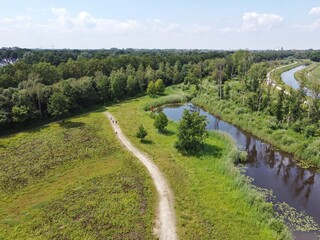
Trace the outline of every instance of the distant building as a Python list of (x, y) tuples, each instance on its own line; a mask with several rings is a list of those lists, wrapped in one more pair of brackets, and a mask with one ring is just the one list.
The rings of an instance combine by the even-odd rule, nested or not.
[(277, 47), (277, 48), (273, 50), (277, 51), (283, 51), (285, 49), (282, 47)]

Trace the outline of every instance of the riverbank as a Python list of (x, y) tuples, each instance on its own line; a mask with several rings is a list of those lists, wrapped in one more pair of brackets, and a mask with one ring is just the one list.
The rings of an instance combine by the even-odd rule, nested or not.
[(202, 92), (197, 97), (192, 100), (192, 102), (206, 109), (210, 112), (226, 121), (231, 123), (267, 142), (282, 150), (292, 154), (299, 160), (298, 164), (303, 167), (309, 167), (313, 166), (319, 168), (320, 166), (320, 160), (319, 143), (318, 138), (306, 138), (304, 134), (298, 133), (290, 129), (280, 129), (274, 128), (275, 124), (274, 118), (261, 112), (253, 112), (249, 109), (242, 106), (239, 106), (230, 101), (224, 100), (219, 100), (214, 94), (210, 94), (206, 92)]
[[(153, 125), (154, 119), (150, 117), (150, 113), (143, 110), (144, 106), (155, 100), (149, 97), (143, 97), (112, 106), (108, 109), (117, 119), (127, 137), (140, 149), (149, 154), (160, 169), (166, 176), (175, 196), (175, 208), (177, 216), (178, 234), (180, 239), (290, 239), (290, 235), (282, 224), (275, 219), (271, 204), (266, 202), (263, 196), (251, 188), (248, 179), (240, 173), (234, 165), (238, 151), (235, 144), (230, 138), (215, 132), (210, 132), (209, 137), (205, 142), (205, 148), (201, 153), (195, 156), (185, 156), (178, 152), (174, 146), (178, 124), (170, 121), (165, 134), (159, 134)], [(142, 122), (148, 133), (145, 143), (141, 143), (135, 136), (138, 126)]]
[(303, 62), (299, 61), (297, 62), (296, 62), (289, 64), (277, 67), (269, 72), (268, 75), (268, 80), (274, 81), (276, 85), (277, 85), (283, 89), (287, 90), (287, 91), (289, 90), (287, 85), (282, 81), (281, 75), (285, 72), (295, 68), (299, 66), (303, 65)]
[(320, 86), (320, 63), (312, 63), (304, 69), (301, 70), (296, 72), (294, 75), (294, 76), (298, 82), (307, 88), (312, 90), (317, 82)]

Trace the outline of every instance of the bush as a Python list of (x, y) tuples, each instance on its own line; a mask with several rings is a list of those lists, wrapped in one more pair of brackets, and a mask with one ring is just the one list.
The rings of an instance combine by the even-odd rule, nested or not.
[(191, 112), (187, 110), (184, 110), (184, 112), (178, 128), (178, 139), (176, 143), (176, 148), (183, 151), (183, 152), (190, 153), (195, 153), (199, 151), (201, 147), (205, 137), (209, 134), (208, 133), (206, 129), (207, 120), (205, 116), (200, 115), (199, 112)]
[(143, 126), (142, 123), (139, 128), (137, 134), (136, 132), (136, 137), (140, 139), (140, 141), (144, 141), (143, 140), (147, 135), (148, 134), (146, 130)]
[(165, 128), (168, 124), (168, 119), (166, 115), (162, 112), (160, 112), (155, 118), (154, 126), (158, 129), (159, 132), (163, 132)]
[(245, 151), (240, 151), (238, 157), (239, 162), (246, 162), (247, 161), (248, 153)]

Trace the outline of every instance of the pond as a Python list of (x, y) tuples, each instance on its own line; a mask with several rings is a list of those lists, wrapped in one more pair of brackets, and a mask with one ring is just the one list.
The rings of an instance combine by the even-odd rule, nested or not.
[[(237, 143), (240, 149), (248, 151), (248, 160), (245, 167), (244, 174), (252, 179), (252, 184), (260, 188), (272, 190), (273, 196), (268, 200), (273, 202), (275, 206), (275, 210), (285, 219), (289, 227), (291, 228), (296, 239), (301, 239), (305, 240), (314, 239), (319, 239), (320, 231), (319, 232), (320, 214), (320, 174), (313, 169), (304, 169), (297, 165), (296, 161), (292, 155), (276, 149), (271, 145), (265, 142), (233, 125), (228, 123), (189, 103), (182, 106), (167, 106), (161, 110), (172, 120), (177, 121), (181, 119), (184, 109), (195, 111), (199, 111), (201, 115), (205, 115), (208, 121), (207, 130), (219, 130), (229, 133)], [(292, 222), (288, 220), (293, 217), (303, 221), (300, 223)], [(312, 224), (308, 223), (310, 220)]]

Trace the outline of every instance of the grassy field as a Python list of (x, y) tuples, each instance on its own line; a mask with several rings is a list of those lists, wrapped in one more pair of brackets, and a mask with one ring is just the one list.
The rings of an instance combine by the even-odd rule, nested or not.
[(0, 239), (154, 239), (153, 232), (153, 223), (155, 208), (154, 188), (144, 167), (119, 144), (103, 112), (95, 112), (85, 115), (69, 119), (62, 123), (54, 123), (28, 131), (0, 138)]
[[(117, 119), (127, 137), (139, 148), (149, 154), (166, 176), (173, 190), (175, 197), (175, 208), (177, 216), (178, 232), (180, 239), (290, 239), (290, 237), (283, 225), (274, 219), (271, 204), (265, 202), (263, 197), (251, 189), (247, 179), (241, 175), (233, 163), (238, 152), (233, 141), (221, 133), (211, 132), (209, 137), (205, 142), (204, 150), (196, 156), (184, 156), (175, 149), (174, 144), (176, 140), (177, 124), (173, 122), (169, 123), (165, 134), (159, 134), (153, 125), (154, 120), (150, 117), (150, 113), (143, 110), (144, 106), (155, 100), (148, 97), (144, 97), (112, 106), (108, 109)], [(141, 143), (135, 136), (138, 126), (142, 122), (148, 133), (145, 143)]]
[(314, 62), (310, 64), (305, 68), (301, 70), (296, 72), (295, 74), (295, 78), (300, 82), (304, 82), (304, 83), (307, 87), (309, 84), (308, 85), (310, 75), (318, 79), (320, 79), (320, 64)]
[(318, 62), (317, 67), (315, 67), (311, 73), (314, 77), (320, 81), (320, 65)]

